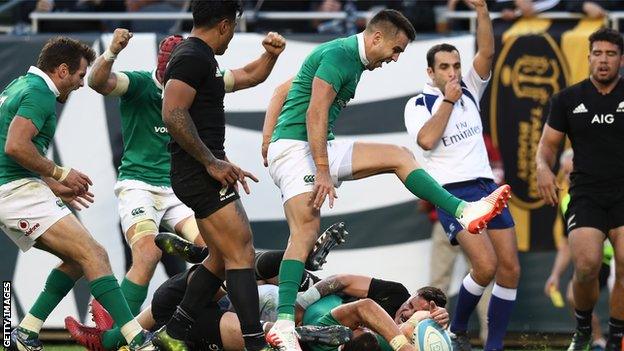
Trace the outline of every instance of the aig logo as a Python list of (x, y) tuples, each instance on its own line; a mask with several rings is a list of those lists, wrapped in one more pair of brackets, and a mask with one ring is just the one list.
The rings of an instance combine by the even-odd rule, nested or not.
[(595, 114), (593, 118), (592, 119), (591, 124), (597, 123), (598, 124), (612, 124), (614, 121), (614, 115), (612, 114)]

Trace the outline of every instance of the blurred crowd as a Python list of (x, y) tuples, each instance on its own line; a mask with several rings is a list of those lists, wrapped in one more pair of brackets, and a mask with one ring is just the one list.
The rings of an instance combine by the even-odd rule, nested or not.
[[(448, 11), (469, 11), (470, 7), (465, 0), (244, 0), (245, 10), (276, 12), (284, 12), (288, 11), (303, 12), (317, 11), (324, 12), (346, 12), (346, 19), (334, 20), (273, 20), (259, 19), (249, 16), (246, 21), (246, 31), (264, 32), (270, 30), (288, 33), (352, 34), (361, 30), (365, 26), (366, 18), (357, 17), (357, 11), (370, 11), (372, 15), (381, 9), (388, 8), (399, 10), (409, 19), (419, 33), (443, 33), (449, 31), (463, 31), (468, 29), (468, 22), (459, 20), (451, 22), (446, 15)], [(29, 14), (34, 11), (43, 12), (189, 12), (189, 0), (26, 0), (16, 7), (14, 17), (24, 25), (29, 25), (30, 21)], [(603, 18), (608, 12), (624, 8), (624, 0), (598, 0), (592, 1), (574, 0), (487, 0), (490, 12), (501, 12), (504, 20), (514, 20), (521, 17), (531, 17), (547, 11), (562, 11), (583, 14), (592, 18)], [(131, 28), (134, 32), (148, 32), (173, 33), (190, 29), (190, 21), (170, 20), (138, 21), (79, 21), (41, 21), (39, 32), (108, 32), (117, 27)]]

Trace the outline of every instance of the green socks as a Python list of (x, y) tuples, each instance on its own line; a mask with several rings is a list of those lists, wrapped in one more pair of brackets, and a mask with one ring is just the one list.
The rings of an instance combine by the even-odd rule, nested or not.
[(148, 286), (144, 286), (134, 283), (126, 278), (124, 278), (120, 286), (122, 292), (127, 302), (131, 312), (133, 316), (138, 315), (141, 311), (141, 307), (143, 303), (147, 297), (148, 290)]
[(132, 320), (133, 320), (133, 316), (123, 295), (115, 277), (111, 275), (108, 275), (94, 280), (89, 283), (91, 293), (111, 315), (116, 325), (123, 326)]
[(296, 298), (304, 268), (304, 263), (300, 261), (286, 259), (282, 261), (279, 272), (279, 294), (278, 315), (278, 319), (287, 319), (294, 320)]
[(45, 287), (30, 310), (29, 313), (20, 324), (20, 328), (38, 334), (43, 323), (54, 309), (69, 292), (73, 287), (75, 282), (72, 278), (62, 271), (57, 269), (53, 269), (46, 280)]
[(116, 350), (127, 343), (118, 326), (114, 328), (106, 331), (102, 335), (102, 343), (103, 347), (107, 350)]
[(461, 214), (466, 203), (462, 200), (452, 195), (437, 182), (423, 169), (415, 169), (406, 177), (404, 184), (408, 190), (419, 198), (426, 200), (458, 218)]

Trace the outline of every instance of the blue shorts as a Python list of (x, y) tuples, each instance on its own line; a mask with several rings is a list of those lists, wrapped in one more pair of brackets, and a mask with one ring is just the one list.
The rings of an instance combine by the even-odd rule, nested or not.
[[(492, 179), (479, 178), (475, 180), (447, 184), (443, 187), (453, 195), (467, 202), (477, 201), (484, 197), (488, 196), (492, 192), (498, 188)], [(439, 220), (445, 231), (452, 245), (459, 245), (455, 237), (460, 231), (464, 229), (454, 216), (440, 208), (437, 208)], [(514, 227), (514, 221), (507, 207), (505, 207), (501, 213), (495, 217), (488, 223), (487, 228), (492, 229), (504, 229)]]

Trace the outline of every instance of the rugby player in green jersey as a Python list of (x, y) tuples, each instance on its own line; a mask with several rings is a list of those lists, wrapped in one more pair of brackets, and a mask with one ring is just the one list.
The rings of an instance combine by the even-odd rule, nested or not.
[(394, 173), (414, 195), (427, 200), (454, 215), (473, 234), (479, 233), (494, 216), (501, 211), (510, 195), (509, 186), (503, 186), (479, 201), (467, 203), (450, 194), (422, 169), (408, 149), (396, 145), (334, 140), (334, 124), (341, 111), (354, 96), (358, 83), (363, 72), (381, 67), (383, 63), (397, 61), (409, 42), (415, 38), (414, 27), (399, 11), (383, 10), (373, 17), (363, 32), (349, 37), (336, 39), (318, 46), (304, 61), (297, 75), (291, 80), (279, 86), (267, 109), (263, 131), (263, 156), (272, 178), (281, 191), (283, 204), (290, 230), (290, 238), (281, 268), (279, 279), (280, 283), (278, 321), (267, 338), (280, 341), (272, 344), (282, 350), (300, 350), (294, 330), (294, 305), (296, 294), (296, 283), (300, 279), (306, 257), (318, 234), (320, 223), (320, 207), (328, 196), (330, 209), (336, 197), (335, 187), (345, 180), (360, 179), (383, 173)]
[(87, 207), (93, 196), (89, 191), (91, 183), (89, 177), (72, 168), (57, 165), (45, 156), (50, 143), (54, 136), (57, 124), (56, 101), (64, 103), (71, 92), (83, 86), (87, 67), (96, 57), (91, 47), (66, 37), (57, 37), (49, 40), (42, 49), (36, 66), (31, 66), (27, 74), (12, 81), (0, 95), (0, 192), (0, 226), (23, 252), (34, 246), (58, 256), (63, 261), (49, 274), (44, 288), (33, 306), (11, 335), (10, 350), (42, 350), (43, 346), (38, 337), (42, 324), (82, 275), (89, 281), (91, 294), (109, 311), (132, 349), (149, 350), (152, 344), (142, 345), (145, 338), (141, 328), (134, 318), (112, 273), (107, 254), (103, 247), (96, 242), (86, 229), (63, 203)]

